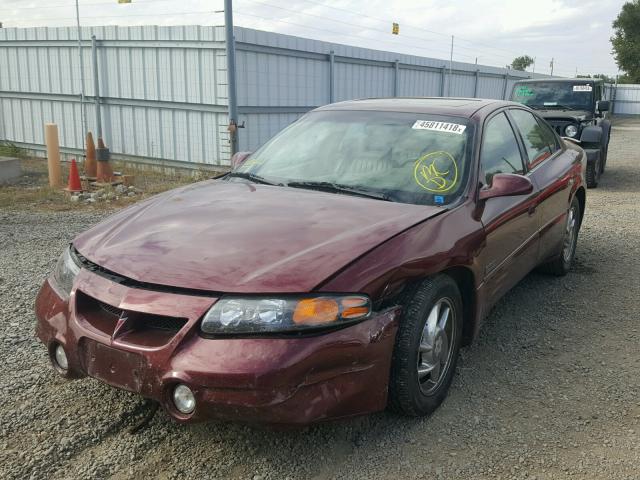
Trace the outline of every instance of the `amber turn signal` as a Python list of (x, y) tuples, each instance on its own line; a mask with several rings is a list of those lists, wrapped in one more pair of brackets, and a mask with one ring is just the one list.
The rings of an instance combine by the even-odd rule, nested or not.
[(333, 322), (338, 319), (339, 309), (338, 303), (332, 298), (321, 297), (313, 298), (301, 299), (296, 306), (293, 316), (293, 322), (299, 325), (320, 324)]
[(367, 316), (370, 312), (370, 305), (369, 301), (366, 297), (355, 296), (351, 297), (344, 297), (341, 301), (342, 310), (341, 317), (346, 320), (357, 319)]

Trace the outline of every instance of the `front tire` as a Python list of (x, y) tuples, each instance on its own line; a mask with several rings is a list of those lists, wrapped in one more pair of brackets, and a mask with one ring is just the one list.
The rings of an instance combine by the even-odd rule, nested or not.
[(455, 281), (449, 276), (443, 274), (424, 280), (405, 302), (403, 317), (396, 338), (391, 368), (389, 390), (389, 405), (392, 410), (410, 416), (425, 416), (436, 410), (446, 397), (454, 375), (462, 338), (463, 312), (461, 295)]
[(595, 159), (592, 161), (587, 163), (586, 176), (586, 182), (588, 188), (597, 188), (599, 182), (602, 166), (602, 158), (601, 151), (597, 151), (595, 154)]
[(553, 260), (541, 266), (542, 271), (558, 276), (563, 276), (568, 273), (572, 265), (575, 255), (579, 230), (580, 226), (581, 216), (580, 205), (578, 199), (574, 196), (567, 214), (567, 220), (565, 227), (560, 254)]

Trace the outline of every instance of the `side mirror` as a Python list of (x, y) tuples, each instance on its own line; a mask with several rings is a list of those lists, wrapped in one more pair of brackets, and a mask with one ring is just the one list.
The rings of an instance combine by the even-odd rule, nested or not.
[(533, 191), (533, 185), (530, 179), (521, 175), (505, 173), (499, 173), (493, 176), (491, 187), (482, 188), (479, 193), (479, 200), (485, 200), (491, 198), (509, 196), (513, 196), (529, 194)]
[(241, 166), (253, 152), (237, 152), (232, 156), (231, 160), (231, 164), (232, 170), (234, 170)]
[(610, 102), (607, 100), (602, 100), (597, 103), (597, 110), (600, 112), (604, 112), (609, 111), (610, 106)]

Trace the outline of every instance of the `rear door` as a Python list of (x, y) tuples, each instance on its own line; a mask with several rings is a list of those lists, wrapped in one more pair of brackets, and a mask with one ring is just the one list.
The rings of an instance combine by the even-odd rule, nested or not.
[[(481, 220), (484, 226), (486, 235), (486, 245), (480, 257), (484, 270), (485, 286), (488, 304), (492, 305), (534, 267), (538, 258), (538, 236), (539, 220), (537, 216), (536, 204), (538, 192), (534, 184), (534, 191), (527, 195), (492, 198), (485, 202), (481, 212)], [(480, 157), (480, 188), (491, 185), (493, 175), (500, 173), (526, 174), (522, 149), (515, 130), (505, 111), (500, 111), (485, 122)]]
[(573, 177), (571, 173), (571, 167), (576, 155), (574, 150), (564, 150), (557, 136), (544, 120), (526, 110), (520, 109), (510, 109), (509, 115), (517, 129), (525, 149), (528, 175), (540, 193), (538, 200), (538, 212), (540, 235), (540, 249), (538, 261), (544, 261), (558, 252), (563, 238), (566, 219), (573, 183)]

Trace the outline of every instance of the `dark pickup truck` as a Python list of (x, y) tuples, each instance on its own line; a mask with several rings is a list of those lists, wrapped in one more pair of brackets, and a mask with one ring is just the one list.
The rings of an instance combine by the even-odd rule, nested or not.
[(611, 123), (606, 117), (610, 102), (604, 99), (605, 91), (603, 81), (598, 79), (579, 79), (546, 79), (519, 81), (513, 87), (511, 99), (536, 110), (559, 134), (580, 144), (587, 154), (587, 185), (591, 188), (597, 187), (600, 176), (604, 171), (606, 162), (611, 129)]

